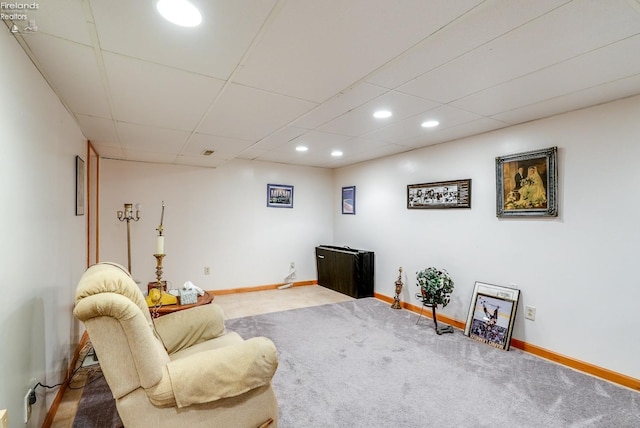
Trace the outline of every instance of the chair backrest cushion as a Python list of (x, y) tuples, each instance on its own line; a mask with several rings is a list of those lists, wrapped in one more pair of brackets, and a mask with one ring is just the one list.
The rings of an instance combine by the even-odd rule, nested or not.
[(126, 297), (139, 307), (150, 325), (152, 322), (144, 296), (130, 274), (125, 268), (118, 264), (109, 262), (103, 262), (92, 265), (86, 270), (81, 279), (76, 290), (76, 303), (83, 298), (88, 296), (106, 292), (110, 292), (122, 295)]
[(102, 370), (115, 398), (119, 398), (140, 387), (150, 388), (162, 379), (164, 366), (171, 360), (160, 340), (155, 336), (152, 322), (147, 305), (140, 290), (127, 271), (120, 266), (108, 263), (102, 263), (89, 267), (80, 280), (76, 292), (76, 304), (73, 315), (83, 322), (100, 361)]

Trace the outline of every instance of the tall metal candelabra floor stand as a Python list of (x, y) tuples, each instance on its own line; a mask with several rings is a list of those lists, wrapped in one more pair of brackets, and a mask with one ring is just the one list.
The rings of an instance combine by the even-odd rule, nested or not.
[(439, 327), (437, 322), (436, 309), (436, 305), (423, 304), (418, 318), (416, 322), (417, 325), (422, 315), (423, 310), (425, 306), (427, 307), (431, 307), (432, 309), (432, 314), (436, 333), (439, 335), (446, 333), (453, 333), (454, 331), (453, 327), (448, 325), (443, 327)]

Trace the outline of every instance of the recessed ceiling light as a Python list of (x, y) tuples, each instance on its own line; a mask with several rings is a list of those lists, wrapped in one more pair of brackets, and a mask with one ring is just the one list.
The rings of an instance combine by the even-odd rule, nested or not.
[(159, 0), (156, 5), (158, 12), (167, 20), (177, 25), (187, 27), (194, 27), (198, 25), (202, 22), (202, 16), (199, 10), (187, 0)]
[(214, 150), (210, 149), (205, 149), (201, 154), (205, 156), (209, 156), (213, 154), (214, 152)]
[(388, 110), (381, 110), (377, 111), (372, 115), (376, 118), (387, 118), (392, 116), (392, 112)]
[(308, 151), (308, 147), (304, 146), (297, 146), (296, 149), (296, 151), (300, 152), (304, 152)]
[(333, 152), (332, 150), (331, 156), (335, 157), (339, 157), (343, 155), (343, 152), (338, 150), (334, 150)]
[(436, 120), (430, 120), (422, 123), (421, 126), (427, 128), (435, 127), (439, 125), (439, 122)]

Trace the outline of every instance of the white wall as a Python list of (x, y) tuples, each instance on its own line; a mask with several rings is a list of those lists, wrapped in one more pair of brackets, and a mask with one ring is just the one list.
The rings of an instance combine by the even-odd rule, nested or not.
[[(142, 219), (136, 223), (131, 221), (132, 273), (145, 292), (148, 281), (155, 281), (155, 241), (161, 213), (161, 203), (165, 202), (164, 232), (166, 257), (163, 262), (163, 277), (178, 289), (188, 280), (205, 289), (214, 290), (282, 283), (289, 270), (290, 262), (295, 262), (298, 281), (314, 280), (316, 276), (314, 249), (316, 245), (330, 243), (333, 237), (333, 207), (332, 174), (330, 170), (260, 162), (234, 161), (217, 169), (140, 163), (102, 159), (101, 164), (100, 260), (117, 262), (127, 267), (126, 224), (119, 222), (116, 215), (126, 202), (142, 203)], [(266, 203), (267, 183), (294, 185), (294, 208), (267, 208)], [(204, 266), (211, 267), (211, 275), (204, 275)]]
[[(513, 336), (542, 348), (640, 379), (637, 309), (640, 299), (640, 283), (636, 269), (640, 238), (637, 164), (640, 157), (640, 96), (490, 133), (337, 170), (335, 174), (334, 198), (339, 198), (341, 186), (357, 185), (357, 216), (341, 215), (338, 206), (334, 210), (336, 244), (376, 251), (376, 291), (392, 297), (399, 266), (409, 274), (401, 299), (417, 305), (415, 272), (431, 265), (447, 269), (456, 283), (452, 302), (441, 312), (458, 320), (466, 320), (475, 281), (507, 286), (514, 283), (522, 292)], [(495, 157), (552, 146), (558, 146), (559, 192), (559, 216), (555, 218), (496, 218)], [(406, 185), (411, 184), (472, 178), (472, 209), (408, 210), (406, 206)], [(537, 307), (535, 322), (524, 319), (524, 304)]]
[[(0, 408), (8, 408), (11, 427), (23, 426), (23, 399), (34, 378), (45, 384), (54, 385), (63, 380), (80, 336), (80, 326), (72, 317), (75, 286), (86, 265), (86, 216), (75, 216), (75, 156), (80, 155), (86, 160), (86, 141), (69, 115), (10, 33), (2, 30), (0, 37), (2, 95), (0, 99), (0, 192), (3, 201), (0, 217), (2, 243), (0, 247), (0, 270), (2, 277), (3, 309), (0, 313)], [(41, 426), (49, 406), (57, 390), (50, 392), (38, 387), (37, 397), (29, 427)]]

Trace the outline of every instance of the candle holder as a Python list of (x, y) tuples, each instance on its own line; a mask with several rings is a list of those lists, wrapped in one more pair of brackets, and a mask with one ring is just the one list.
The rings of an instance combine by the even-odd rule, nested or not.
[(121, 222), (126, 221), (127, 225), (127, 240), (128, 262), (128, 271), (131, 275), (131, 251), (130, 228), (130, 221), (134, 221), (137, 222), (140, 218), (140, 211), (141, 205), (136, 203), (136, 207), (135, 218), (133, 212), (133, 203), (124, 203), (124, 211), (117, 211), (117, 217)]
[(163, 259), (165, 256), (165, 254), (153, 254), (156, 259), (156, 288), (161, 289), (163, 288), (162, 275), (163, 271), (162, 270), (162, 265)]
[(401, 309), (400, 302), (399, 294), (401, 293), (403, 285), (401, 278), (402, 276), (402, 267), (399, 268), (399, 273), (398, 280), (396, 280), (395, 285), (395, 292), (394, 301), (392, 305), (391, 306), (392, 309)]

